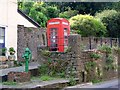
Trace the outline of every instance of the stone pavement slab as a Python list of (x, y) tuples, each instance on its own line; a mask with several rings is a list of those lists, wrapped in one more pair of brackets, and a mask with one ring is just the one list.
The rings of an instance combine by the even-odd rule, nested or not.
[[(0, 69), (0, 76), (4, 76), (8, 74), (8, 73), (12, 71), (17, 72), (23, 72), (25, 69), (24, 70), (25, 66), (19, 66), (21, 67), (16, 67), (3, 69)], [(29, 64), (29, 70), (36, 69), (39, 67), (37, 66), (41, 66), (36, 62), (33, 62)]]
[(2, 85), (0, 88), (42, 88), (48, 85), (60, 84), (67, 83), (70, 81), (66, 79), (56, 79), (58, 80), (45, 81), (40, 81), (34, 82), (30, 81), (32, 82), (23, 83), (16, 85)]

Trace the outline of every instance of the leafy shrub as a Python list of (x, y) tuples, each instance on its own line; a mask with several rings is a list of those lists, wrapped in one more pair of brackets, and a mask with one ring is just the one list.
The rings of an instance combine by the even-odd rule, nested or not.
[(100, 19), (104, 24), (107, 28), (107, 33), (108, 37), (120, 37), (120, 32), (119, 34), (120, 30), (120, 25), (119, 27), (120, 23), (120, 12), (118, 12), (114, 10), (105, 10), (101, 12), (96, 14), (96, 17)]
[(53, 18), (54, 18), (58, 17), (59, 11), (59, 9), (55, 6), (48, 6), (46, 9), (46, 11), (48, 19)]
[(78, 11), (74, 10), (68, 9), (68, 11), (62, 12), (59, 14), (59, 17), (68, 19), (72, 17), (73, 16), (77, 15), (78, 13)]
[(69, 81), (69, 85), (72, 86), (76, 85), (78, 83), (76, 81), (72, 76)]
[(87, 36), (85, 37), (90, 36), (105, 36), (106, 32), (106, 28), (101, 21), (97, 19), (92, 16), (88, 15), (80, 15), (82, 14), (71, 17), (69, 21), (70, 21), (71, 29), (76, 30), (78, 34), (81, 34), (81, 36)]

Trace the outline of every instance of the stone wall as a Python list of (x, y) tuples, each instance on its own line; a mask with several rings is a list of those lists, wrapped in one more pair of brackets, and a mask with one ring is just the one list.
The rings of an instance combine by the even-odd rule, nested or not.
[(9, 72), (8, 75), (8, 81), (13, 82), (19, 82), (17, 83), (25, 82), (29, 82), (31, 77), (30, 74), (30, 72)]
[[(73, 76), (76, 78), (79, 78), (79, 81), (82, 82), (89, 82), (89, 81), (98, 79), (102, 80), (111, 79), (115, 77), (117, 77), (117, 71), (114, 69), (106, 70), (105, 67), (107, 65), (106, 60), (106, 53), (98, 51), (93, 49), (94, 50), (81, 50), (81, 46), (80, 44), (82, 43), (80, 35), (70, 35), (68, 39), (68, 47), (66, 51), (62, 53), (58, 52), (52, 52), (46, 51), (48, 50), (44, 47), (43, 49), (43, 47), (39, 48), (38, 53), (38, 60), (39, 64), (43, 64), (43, 62), (48, 60), (51, 59), (53, 61), (59, 61), (57, 60), (64, 62), (62, 63), (67, 62), (67, 64), (62, 64), (61, 62), (61, 66), (65, 67), (66, 69), (66, 76), (69, 76), (71, 72), (72, 69)], [(93, 53), (100, 54), (101, 56), (100, 58), (96, 60), (96, 59), (91, 58), (91, 56), (89, 56)], [(115, 59), (114, 60), (115, 66), (116, 65), (118, 64), (116, 63), (115, 62), (117, 62), (117, 55), (118, 54), (112, 53)], [(88, 70), (86, 70), (86, 68), (91, 68)], [(95, 64), (95, 66), (93, 65), (91, 64)], [(85, 65), (88, 64), (88, 66)]]
[(89, 48), (94, 49), (98, 48), (97, 47), (102, 45), (105, 44), (109, 46), (118, 46), (118, 41), (119, 43), (118, 38), (108, 38), (94, 37), (81, 37), (81, 43), (80, 44), (82, 49), (91, 49)]
[(31, 26), (31, 28), (25, 27), (22, 25), (18, 25), (18, 38), (17, 42), (18, 40), (17, 45), (18, 47), (17, 48), (18, 56), (17, 54), (18, 58), (18, 61), (22, 61), (23, 59), (22, 58), (22, 54), (23, 54), (26, 47), (29, 47), (32, 52), (32, 61), (37, 61), (37, 48), (43, 45), (47, 45), (46, 38), (46, 34), (45, 29), (41, 28), (40, 29), (36, 28), (32, 28)]

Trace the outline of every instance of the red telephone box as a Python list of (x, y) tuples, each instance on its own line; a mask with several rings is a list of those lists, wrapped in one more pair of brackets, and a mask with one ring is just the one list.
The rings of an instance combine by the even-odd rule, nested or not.
[(67, 20), (63, 18), (54, 18), (50, 19), (47, 23), (47, 34), (48, 46), (51, 52), (52, 51), (64, 52), (65, 49), (68, 45), (68, 37), (70, 33), (70, 25), (68, 21), (69, 20)]

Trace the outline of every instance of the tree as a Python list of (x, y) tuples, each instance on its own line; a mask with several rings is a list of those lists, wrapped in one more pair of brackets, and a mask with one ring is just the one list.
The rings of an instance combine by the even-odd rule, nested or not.
[(48, 19), (53, 18), (54, 18), (58, 17), (59, 13), (59, 8), (58, 10), (56, 6), (49, 6), (46, 8), (46, 12)]
[(34, 3), (35, 2), (19, 2), (18, 4), (18, 8), (24, 12), (24, 13), (28, 15), (30, 11), (30, 10), (32, 7)]
[(46, 23), (48, 19), (42, 12), (38, 12), (38, 11), (34, 9), (36, 8), (32, 8), (29, 14), (29, 16), (39, 23), (42, 27), (45, 27), (46, 25)]
[(71, 10), (69, 7), (68, 11), (62, 12), (59, 14), (59, 17), (68, 19), (72, 17), (73, 16), (77, 15), (78, 13), (78, 11), (76, 10)]
[(101, 21), (97, 19), (92, 16), (88, 15), (83, 15), (79, 14), (81, 15), (77, 15), (73, 17), (71, 17), (69, 21), (70, 21), (71, 28), (74, 30), (77, 30), (77, 33), (80, 34), (82, 35), (80, 36), (87, 36), (85, 37), (90, 36), (105, 36), (106, 32), (106, 28)]
[(119, 34), (120, 30), (120, 25), (119, 27), (120, 23), (120, 12), (118, 12), (114, 10), (105, 10), (101, 12), (96, 14), (97, 19), (98, 18), (106, 25), (108, 33), (108, 37), (120, 37), (120, 32)]

